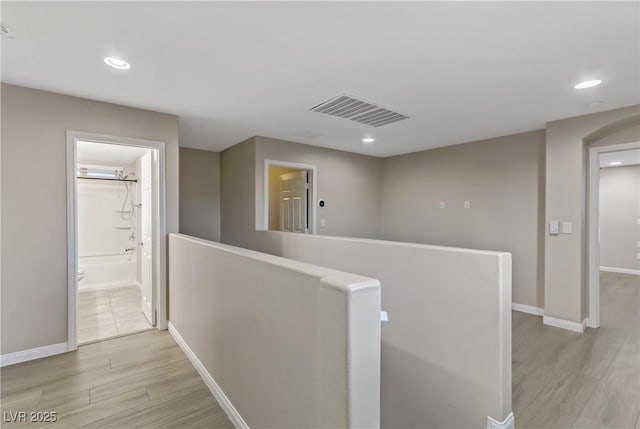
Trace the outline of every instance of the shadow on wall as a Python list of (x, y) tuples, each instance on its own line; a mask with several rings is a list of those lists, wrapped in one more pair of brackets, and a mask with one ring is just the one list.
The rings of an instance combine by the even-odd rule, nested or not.
[[(381, 401), (383, 405), (381, 419), (382, 427), (405, 428), (420, 428), (425, 426), (425, 422), (429, 422), (429, 427), (439, 428), (456, 427), (477, 428), (486, 427), (487, 419), (481, 417), (476, 420), (463, 420), (469, 416), (482, 416), (486, 409), (472, 410), (473, 405), (478, 403), (477, 399), (496, 394), (486, 386), (475, 384), (461, 378), (454, 373), (435, 363), (425, 360), (383, 341), (382, 346), (381, 375)], [(454, 397), (458, 399), (455, 401), (447, 400)]]

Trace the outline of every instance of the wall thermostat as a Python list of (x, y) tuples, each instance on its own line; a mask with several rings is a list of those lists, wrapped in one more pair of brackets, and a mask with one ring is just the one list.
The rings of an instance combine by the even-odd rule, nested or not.
[(319, 207), (323, 207), (325, 206), (325, 202), (324, 199), (319, 199), (318, 203)]

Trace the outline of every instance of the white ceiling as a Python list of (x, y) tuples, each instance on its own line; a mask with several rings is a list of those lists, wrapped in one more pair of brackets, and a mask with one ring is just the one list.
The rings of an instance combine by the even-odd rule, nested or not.
[(149, 149), (130, 146), (78, 141), (76, 154), (77, 162), (84, 163), (90, 162), (95, 163), (103, 162), (107, 164), (130, 165), (143, 156)]
[(600, 167), (614, 167), (609, 164), (612, 162), (620, 162), (620, 166), (633, 165), (640, 164), (640, 149), (634, 149), (630, 150), (626, 150), (622, 151), (610, 152), (600, 154)]
[[(17, 38), (2, 41), (2, 78), (5, 82), (180, 115), (180, 145), (219, 151), (256, 134), (378, 156), (398, 154), (541, 128), (548, 121), (640, 103), (640, 2), (307, 2), (2, 2), (2, 23), (9, 26)], [(358, 96), (412, 117), (378, 129), (306, 110), (342, 92)], [(103, 62), (105, 55), (126, 59), (133, 67), (126, 72), (107, 68)], [(594, 78), (603, 79), (602, 86), (579, 91), (572, 88), (576, 82)], [(363, 145), (362, 136), (375, 136), (375, 144)], [(603, 101), (599, 106), (586, 107), (592, 101)]]

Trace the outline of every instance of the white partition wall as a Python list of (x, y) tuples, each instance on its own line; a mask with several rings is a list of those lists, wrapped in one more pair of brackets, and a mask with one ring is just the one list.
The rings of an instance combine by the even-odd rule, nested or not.
[(511, 394), (511, 254), (502, 252), (483, 251), (388, 241), (321, 236), (264, 231), (255, 233), (252, 244), (254, 248), (298, 260), (368, 276), (379, 279), (382, 286), (382, 310), (387, 311), (389, 321), (382, 324), (381, 425), (386, 428), (486, 428), (513, 427)]
[(377, 280), (173, 233), (169, 241), (170, 330), (192, 361), (237, 427), (305, 428), (372, 428), (380, 426), (380, 287)]

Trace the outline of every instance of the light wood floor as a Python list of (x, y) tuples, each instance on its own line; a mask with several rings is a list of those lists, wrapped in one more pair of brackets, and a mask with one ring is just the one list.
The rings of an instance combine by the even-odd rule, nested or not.
[(146, 332), (81, 346), (78, 351), (2, 368), (1, 373), (1, 407), (4, 415), (11, 411), (57, 411), (58, 421), (53, 424), (31, 423), (2, 423), (2, 428), (35, 427), (88, 428), (233, 428), (231, 423), (186, 357), (166, 331), (151, 330)]
[(513, 403), (516, 429), (541, 428), (609, 428), (640, 429), (640, 276), (602, 272), (601, 277), (601, 327), (597, 329), (587, 329), (584, 335), (542, 325), (542, 318), (518, 312), (513, 312)]
[[(186, 427), (229, 428), (233, 427), (186, 357), (166, 332), (152, 331), (81, 346), (78, 351), (3, 368), (1, 374), (1, 411), (57, 411), (58, 421), (54, 424), (26, 424), (3, 423), (2, 428), (33, 427), (95, 428), (169, 428)], [(513, 314), (513, 404), (517, 429), (540, 428), (640, 428), (640, 282), (637, 276), (603, 273), (601, 284), (601, 311), (602, 327), (580, 334), (542, 325), (541, 318), (517, 312)]]
[(78, 295), (78, 340), (80, 344), (145, 330), (152, 327), (142, 312), (141, 301), (141, 292), (137, 285), (91, 291), (80, 291)]

